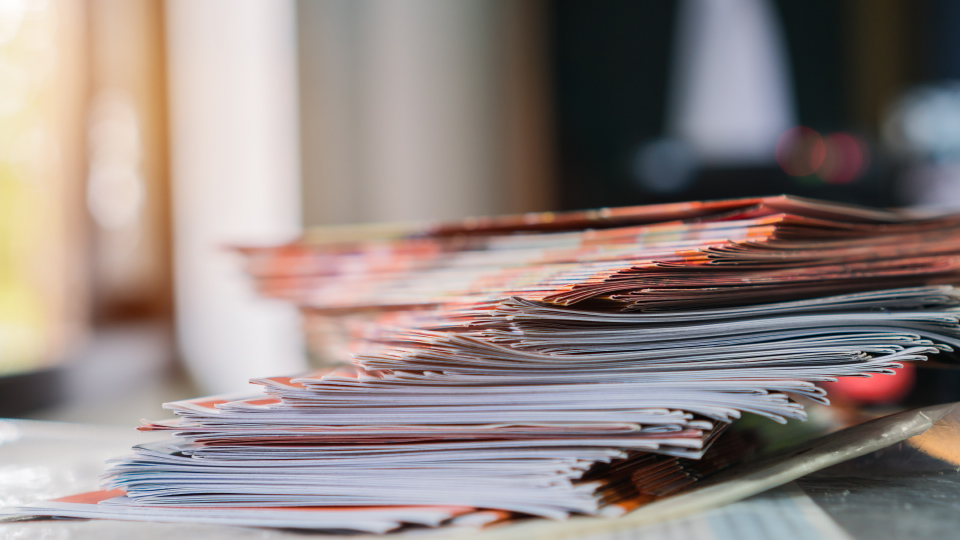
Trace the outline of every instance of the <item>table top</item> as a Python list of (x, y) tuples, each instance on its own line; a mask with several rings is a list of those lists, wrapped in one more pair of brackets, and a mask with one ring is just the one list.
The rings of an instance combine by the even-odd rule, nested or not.
[[(960, 514), (960, 412), (940, 421), (927, 434), (828, 468), (788, 484), (723, 507), (669, 521), (644, 525), (617, 531), (571, 527), (568, 534), (562, 523), (546, 529), (531, 529), (538, 538), (591, 538), (737, 539), (770, 538), (794, 539), (823, 538), (861, 538), (875, 540), (886, 538), (945, 538), (955, 536)], [(0, 508), (14, 506), (96, 489), (106, 459), (126, 454), (132, 445), (162, 438), (161, 434), (143, 434), (127, 428), (17, 420), (0, 420)], [(108, 540), (118, 538), (290, 539), (303, 540), (306, 533), (286, 530), (187, 524), (143, 523), (102, 520), (44, 520), (0, 523), (0, 540), (18, 538)], [(458, 531), (430, 537), (469, 537), (475, 534)]]

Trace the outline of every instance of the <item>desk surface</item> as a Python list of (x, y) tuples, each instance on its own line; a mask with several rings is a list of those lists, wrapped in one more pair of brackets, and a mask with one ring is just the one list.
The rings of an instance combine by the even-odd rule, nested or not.
[[(885, 538), (956, 538), (960, 516), (960, 446), (922, 451), (922, 445), (904, 443), (818, 472), (791, 484), (713, 511), (615, 534), (600, 533), (568, 537), (598, 540), (607, 538), (722, 539), (778, 538), (782, 539), (855, 538), (878, 540)], [(19, 505), (95, 489), (106, 459), (125, 454), (131, 446), (158, 437), (122, 428), (32, 421), (0, 420), (0, 507)], [(174, 538), (238, 539), (302, 539), (313, 536), (327, 540), (332, 536), (280, 530), (235, 527), (108, 521), (50, 520), (0, 523), (0, 540), (13, 539), (90, 540)]]

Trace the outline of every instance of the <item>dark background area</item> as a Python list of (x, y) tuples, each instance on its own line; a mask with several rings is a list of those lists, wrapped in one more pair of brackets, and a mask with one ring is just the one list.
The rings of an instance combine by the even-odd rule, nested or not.
[(880, 149), (881, 124), (895, 98), (917, 84), (950, 80), (960, 75), (960, 6), (956, 2), (932, 0), (914, 2), (890, 0), (875, 2), (854, 0), (794, 2), (783, 0), (771, 2), (786, 44), (798, 123), (823, 133), (846, 130), (864, 138), (874, 159), (858, 180), (840, 185), (826, 183), (815, 177), (792, 177), (776, 166), (708, 167), (698, 168), (690, 185), (669, 194), (651, 190), (638, 181), (630, 163), (639, 145), (664, 136), (678, 2), (634, 2), (614, 0), (583, 2), (561, 0), (548, 5), (553, 67), (552, 85), (555, 98), (557, 166), (562, 207), (575, 208), (787, 193), (883, 207), (905, 203), (898, 187), (897, 164)]

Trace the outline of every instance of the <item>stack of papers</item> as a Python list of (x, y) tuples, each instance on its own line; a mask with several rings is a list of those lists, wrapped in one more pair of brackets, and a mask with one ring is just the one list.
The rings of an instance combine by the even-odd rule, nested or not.
[(406, 526), (485, 525), (524, 514), (559, 519), (572, 514), (617, 515), (684, 488), (724, 466), (749, 458), (754, 446), (746, 436), (725, 428), (747, 411), (777, 422), (805, 418), (802, 400), (829, 403), (819, 383), (845, 376), (890, 375), (906, 363), (960, 347), (960, 291), (947, 284), (960, 278), (960, 215), (928, 218), (785, 197), (469, 220), (458, 224), (415, 224), (377, 231), (340, 231), (350, 239), (308, 238), (294, 245), (244, 250), (261, 291), (298, 303), (309, 316), (341, 322), (351, 352), (340, 366), (303, 375), (254, 379), (259, 392), (167, 403), (178, 419), (143, 423), (140, 429), (171, 431), (170, 441), (135, 447), (133, 455), (113, 460), (104, 480), (107, 491), (22, 509), (36, 515), (217, 522), (380, 532)]
[(304, 241), (277, 248), (246, 248), (248, 268), (264, 294), (290, 300), (314, 312), (338, 313), (368, 309), (383, 310), (458, 305), (471, 306), (515, 296), (566, 306), (578, 305), (605, 310), (701, 309), (933, 283), (952, 283), (960, 273), (960, 214), (916, 220), (905, 214), (782, 196), (768, 198), (653, 206), (467, 220), (462, 223), (406, 226), (407, 234), (362, 241)]

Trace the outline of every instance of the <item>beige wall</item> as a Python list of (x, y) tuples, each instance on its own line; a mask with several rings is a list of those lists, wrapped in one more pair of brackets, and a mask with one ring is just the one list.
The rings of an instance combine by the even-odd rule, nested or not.
[(307, 225), (334, 223), (463, 217), (471, 215), (544, 209), (552, 207), (548, 165), (546, 78), (539, 2), (412, 0), (330, 0), (322, 2), (301, 1), (298, 5), (300, 51), (301, 137), (304, 183), (304, 220)]

